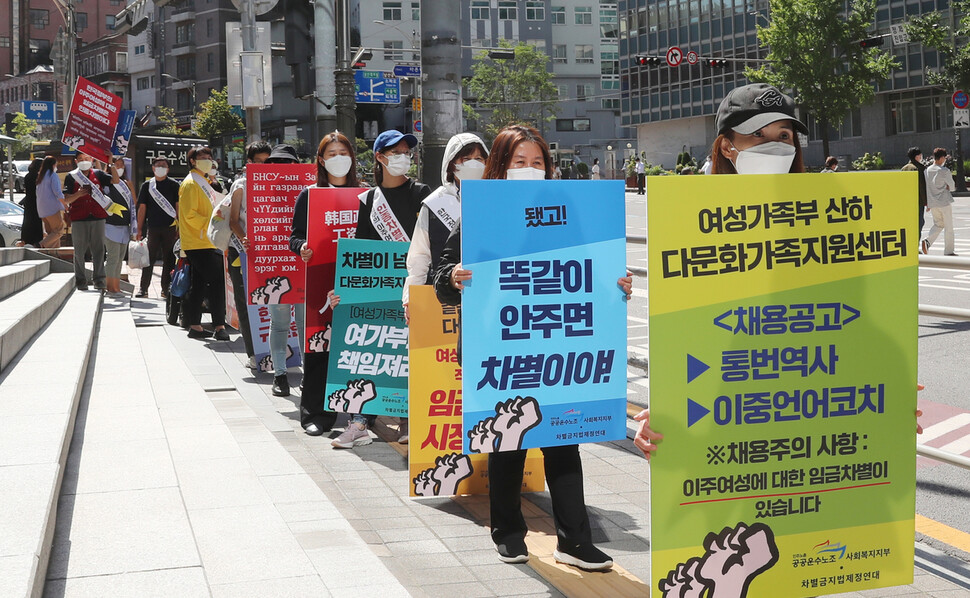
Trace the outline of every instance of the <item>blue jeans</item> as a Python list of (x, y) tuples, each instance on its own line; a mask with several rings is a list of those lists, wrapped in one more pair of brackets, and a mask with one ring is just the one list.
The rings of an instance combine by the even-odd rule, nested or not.
[[(290, 312), (291, 306), (287, 304), (276, 304), (269, 306), (271, 320), (269, 337), (270, 353), (274, 368), (274, 376), (280, 376), (286, 374), (286, 350), (290, 324)], [(303, 303), (293, 305), (295, 318), (300, 344), (301, 356), (304, 348), (304, 331), (305, 307)]]

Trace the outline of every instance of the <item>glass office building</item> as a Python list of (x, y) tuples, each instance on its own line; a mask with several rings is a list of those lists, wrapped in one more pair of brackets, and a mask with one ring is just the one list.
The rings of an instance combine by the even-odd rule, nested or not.
[[(622, 124), (636, 129), (639, 148), (651, 163), (672, 167), (679, 152), (686, 147), (700, 162), (706, 155), (714, 138), (714, 117), (721, 99), (734, 87), (748, 83), (743, 75), (745, 60), (752, 66), (767, 56), (767, 49), (759, 46), (755, 26), (768, 24), (770, 17), (767, 0), (618, 0), (620, 23), (619, 40)], [(940, 145), (953, 150), (951, 91), (930, 87), (925, 81), (925, 69), (938, 66), (938, 54), (915, 43), (893, 46), (888, 36), (882, 49), (890, 51), (899, 63), (889, 79), (878, 85), (875, 101), (849, 112), (840, 128), (830, 130), (830, 152), (851, 161), (864, 153), (882, 151), (888, 164), (904, 163), (906, 149), (917, 144), (926, 151)], [(948, 16), (948, 0), (879, 0), (871, 35), (889, 34), (891, 24), (901, 23), (913, 16), (938, 11)], [(820, 128), (810, 117), (805, 119), (811, 131), (805, 155), (809, 166), (822, 166), (823, 160)], [(677, 47), (685, 57), (679, 67), (669, 67), (663, 58), (670, 47)], [(660, 65), (639, 65), (636, 56), (661, 56)], [(728, 59), (724, 66), (709, 66), (708, 59)], [(698, 54), (697, 63), (691, 66), (686, 58), (689, 51)]]

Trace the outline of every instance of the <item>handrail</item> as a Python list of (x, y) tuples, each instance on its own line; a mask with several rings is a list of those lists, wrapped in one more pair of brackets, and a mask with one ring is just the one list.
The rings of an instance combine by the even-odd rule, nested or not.
[(966, 469), (970, 469), (970, 458), (960, 455), (943, 451), (939, 449), (923, 445), (917, 444), (917, 454), (932, 459), (961, 467)]

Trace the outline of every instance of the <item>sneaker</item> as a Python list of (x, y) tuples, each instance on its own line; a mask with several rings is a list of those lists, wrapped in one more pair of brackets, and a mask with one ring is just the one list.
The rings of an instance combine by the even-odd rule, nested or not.
[(577, 567), (581, 569), (593, 571), (603, 571), (611, 569), (613, 565), (612, 559), (593, 545), (592, 543), (585, 543), (565, 550), (560, 543), (557, 547), (553, 554), (556, 561)]
[(225, 328), (221, 328), (214, 331), (214, 340), (225, 341), (229, 341), (230, 339), (229, 333), (227, 332)]
[(113, 298), (126, 298), (128, 297), (127, 293), (120, 291), (110, 291), (106, 293), (107, 296)]
[(287, 377), (284, 375), (275, 376), (272, 388), (272, 395), (279, 397), (286, 397), (290, 395), (290, 391)]
[(250, 356), (245, 365), (248, 369), (256, 369), (257, 367), (254, 356)]
[(944, 255), (949, 256), (958, 256), (958, 254), (954, 253), (947, 253)]
[(135, 295), (136, 298), (147, 298), (148, 294), (147, 290), (139, 290)]
[(212, 332), (205, 330), (196, 330), (189, 327), (188, 337), (194, 339), (204, 339), (208, 338), (212, 336)]
[(524, 563), (529, 560), (529, 556), (527, 547), (522, 537), (510, 537), (496, 544), (496, 549), (502, 562), (509, 563)]
[(920, 244), (920, 253), (926, 255), (924, 254), (928, 254), (929, 244), (927, 240), (925, 239), (921, 239)]
[(89, 288), (87, 284), (88, 283), (76, 283), (76, 286), (77, 290), (82, 291), (87, 291)]
[(372, 443), (372, 439), (369, 434), (366, 425), (354, 422), (350, 422), (345, 431), (332, 441), (331, 445), (335, 448), (349, 449), (354, 447), (367, 445)]

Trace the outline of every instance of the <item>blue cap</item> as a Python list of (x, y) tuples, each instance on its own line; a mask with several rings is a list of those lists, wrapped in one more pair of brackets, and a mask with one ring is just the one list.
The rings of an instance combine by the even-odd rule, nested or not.
[(383, 151), (388, 148), (395, 146), (403, 140), (407, 142), (409, 148), (413, 148), (417, 145), (418, 141), (414, 135), (402, 133), (396, 130), (388, 130), (379, 134), (374, 143), (373, 150), (376, 153)]

